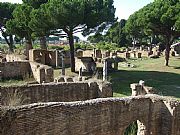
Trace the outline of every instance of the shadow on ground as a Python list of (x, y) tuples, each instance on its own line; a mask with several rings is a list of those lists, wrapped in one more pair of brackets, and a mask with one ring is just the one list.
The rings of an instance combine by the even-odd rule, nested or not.
[(180, 74), (166, 72), (150, 71), (132, 71), (124, 70), (120, 70), (109, 74), (110, 80), (112, 84), (114, 93), (118, 93), (126, 96), (130, 96), (131, 94), (130, 84), (133, 83), (138, 83), (140, 79), (145, 81), (145, 85), (153, 87), (156, 89), (157, 89), (159, 95), (168, 96), (172, 96), (180, 99)]

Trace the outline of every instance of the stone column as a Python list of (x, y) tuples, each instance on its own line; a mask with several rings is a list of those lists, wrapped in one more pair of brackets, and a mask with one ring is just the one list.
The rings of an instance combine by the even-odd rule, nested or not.
[(143, 51), (143, 49), (141, 45), (140, 47), (140, 51)]
[(62, 55), (61, 59), (62, 57), (62, 71), (61, 75), (64, 76), (65, 76), (65, 69), (64, 60), (64, 56)]
[(2, 100), (1, 91), (0, 94), (0, 108), (2, 105)]
[(54, 51), (56, 52), (56, 69), (58, 66), (58, 60), (59, 56), (58, 58), (59, 54), (58, 56), (58, 50)]
[(107, 60), (105, 58), (103, 65), (103, 81), (106, 81), (107, 79)]
[(79, 72), (78, 81), (82, 81), (82, 66), (79, 70)]
[(93, 48), (93, 58), (96, 58), (96, 48)]
[(79, 70), (79, 77), (82, 77), (82, 66)]
[(0, 71), (0, 82), (2, 79), (2, 71)]

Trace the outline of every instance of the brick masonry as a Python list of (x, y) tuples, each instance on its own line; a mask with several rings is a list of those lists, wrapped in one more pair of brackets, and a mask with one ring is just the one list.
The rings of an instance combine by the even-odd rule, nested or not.
[(2, 135), (123, 135), (123, 134), (127, 126), (134, 121), (138, 120), (143, 123), (144, 127), (144, 131), (140, 135), (179, 135), (180, 133), (180, 113), (180, 102), (154, 95), (148, 95), (144, 96), (140, 96), (123, 98), (104, 98), (85, 101), (71, 102), (42, 103), (27, 105), (14, 108), (10, 108), (6, 110), (4, 117), (1, 117), (1, 121), (0, 126)]
[[(112, 89), (110, 84), (108, 83), (101, 85), (100, 85), (95, 82), (91, 82), (87, 83), (88, 82), (82, 83), (73, 83), (68, 82), (70, 83), (56, 83), (44, 84), (40, 84), (25, 86), (18, 86), (4, 87), (0, 87), (0, 92), (3, 99), (7, 99), (6, 98), (11, 92), (11, 94), (16, 92), (15, 91), (20, 94), (23, 95), (22, 100), (26, 99), (23, 104), (27, 104), (41, 102), (65, 102), (76, 101), (92, 99), (102, 97), (112, 97)], [(5, 104), (6, 100), (2, 100), (2, 104)]]

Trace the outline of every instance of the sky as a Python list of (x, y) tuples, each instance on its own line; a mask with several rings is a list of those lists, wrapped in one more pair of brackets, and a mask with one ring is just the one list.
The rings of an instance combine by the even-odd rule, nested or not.
[[(114, 6), (116, 9), (116, 14), (115, 12), (116, 18), (117, 16), (119, 20), (122, 19), (128, 19), (128, 17), (136, 11), (137, 11), (144, 6), (151, 2), (153, 2), (153, 0), (114, 0)], [(0, 2), (5, 2), (18, 3), (22, 3), (22, 0), (0, 0)], [(82, 38), (82, 39), (84, 38), (80, 35), (79, 34), (80, 38)]]

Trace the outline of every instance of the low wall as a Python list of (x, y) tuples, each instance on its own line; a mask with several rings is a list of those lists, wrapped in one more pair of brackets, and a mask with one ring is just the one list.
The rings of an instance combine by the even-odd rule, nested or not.
[(25, 86), (15, 87), (17, 86), (7, 87), (0, 87), (0, 91), (2, 99), (5, 99), (2, 101), (2, 105), (7, 103), (4, 102), (7, 101), (8, 101), (9, 95), (13, 95), (13, 93), (18, 93), (18, 95), (22, 95), (22, 99), (20, 100), (24, 100), (23, 104), (35, 103), (40, 102), (65, 102), (76, 101), (92, 99), (102, 97), (112, 97), (112, 89), (110, 84), (108, 83), (101, 85), (99, 85), (95, 82), (92, 82), (88, 83), (60, 83), (40, 84)]
[(180, 102), (168, 100), (162, 98), (157, 96), (152, 95), (150, 96), (143, 96), (122, 98), (118, 98), (98, 99), (86, 101), (64, 103), (47, 103), (27, 105), (19, 107), (6, 109), (5, 113), (1, 117), (0, 121), (1, 134), (4, 135), (123, 135), (124, 132), (128, 125), (137, 120), (139, 120), (144, 126), (142, 135), (180, 135)]
[(23, 55), (11, 54), (7, 54), (6, 57), (7, 62), (21, 61), (23, 61), (27, 60), (27, 56)]
[(10, 62), (0, 63), (0, 67), (1, 75), (2, 79), (19, 78), (23, 78), (28, 76), (28, 78), (31, 73), (31, 68), (29, 62), (25, 61), (17, 61), (15, 62)]

